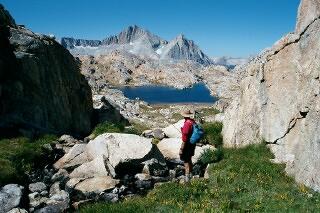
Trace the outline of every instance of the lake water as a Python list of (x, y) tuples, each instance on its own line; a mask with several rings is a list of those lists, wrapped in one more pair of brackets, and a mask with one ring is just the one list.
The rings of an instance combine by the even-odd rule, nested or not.
[(207, 87), (203, 84), (195, 84), (193, 87), (180, 90), (175, 88), (166, 86), (150, 85), (135, 87), (126, 87), (118, 88), (123, 92), (125, 96), (131, 99), (139, 98), (139, 99), (147, 102), (151, 104), (158, 104), (181, 103), (213, 103), (217, 101), (217, 98), (210, 95), (210, 92)]

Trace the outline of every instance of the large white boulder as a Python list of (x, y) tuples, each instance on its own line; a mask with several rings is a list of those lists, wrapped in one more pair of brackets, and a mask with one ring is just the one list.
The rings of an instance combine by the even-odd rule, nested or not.
[(116, 186), (119, 182), (119, 180), (113, 179), (113, 178), (109, 176), (104, 176), (106, 177), (97, 177), (91, 178), (81, 181), (77, 184), (75, 186), (75, 190), (81, 192), (83, 195), (88, 196), (89, 196), (93, 194), (99, 195), (101, 193), (107, 190), (115, 188)]
[(73, 172), (68, 176), (71, 178), (86, 178), (99, 177), (108, 176), (109, 174), (106, 169), (103, 156), (101, 155), (99, 156), (98, 156), (93, 160), (89, 162), (85, 163), (73, 170)]
[(69, 150), (70, 151), (66, 154), (55, 163), (54, 166), (55, 169), (59, 169), (66, 168), (75, 167), (84, 163), (89, 160), (88, 159), (85, 151), (87, 144), (76, 144)]
[(111, 133), (107, 133), (99, 136), (93, 140), (89, 142), (86, 148), (86, 152), (89, 159), (93, 159), (99, 156), (104, 156), (106, 160), (107, 167), (113, 177), (118, 173), (123, 174), (132, 170), (140, 172), (136, 170), (142, 170), (143, 166), (143, 162), (154, 158), (161, 162), (164, 162), (164, 158), (163, 156), (156, 146), (151, 143), (153, 139), (149, 139), (135, 135), (129, 134)]
[[(179, 151), (181, 146), (182, 140), (178, 138), (168, 138), (164, 139), (157, 144), (158, 147), (161, 152), (167, 160), (179, 161), (180, 160)], [(193, 155), (192, 160), (193, 163), (197, 163), (200, 157), (204, 150), (208, 149), (212, 149), (212, 150), (216, 149), (212, 146), (210, 145), (205, 145), (203, 146), (197, 146), (196, 145), (194, 157)]]
[(182, 128), (184, 124), (184, 120), (181, 120), (174, 124), (171, 124), (171, 125), (163, 129), (162, 129), (165, 135), (170, 138), (181, 138), (181, 126)]

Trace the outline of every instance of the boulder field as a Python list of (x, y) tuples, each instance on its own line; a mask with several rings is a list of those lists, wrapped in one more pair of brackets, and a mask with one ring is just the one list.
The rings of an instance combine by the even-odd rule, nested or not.
[(320, 88), (319, 73), (320, 67), (319, 58), (320, 40), (319, 36), (320, 30), (320, 0), (302, 0), (299, 9), (297, 23), (295, 32), (287, 35), (280, 40), (270, 49), (262, 53), (243, 68), (242, 78), (238, 87), (239, 93), (227, 109), (225, 115), (223, 133), (225, 146), (238, 147), (254, 143), (267, 142), (275, 155), (274, 162), (286, 163), (286, 171), (298, 181), (316, 190), (320, 190), (320, 133), (320, 98)]
[[(139, 194), (142, 194), (163, 182), (184, 182), (184, 167), (179, 158), (179, 149), (182, 143), (179, 132), (176, 127), (181, 127), (184, 121), (180, 121), (175, 124), (163, 129), (157, 129), (148, 131), (149, 133), (154, 131), (155, 133), (145, 137), (132, 134), (112, 133), (104, 133), (91, 140), (87, 143), (76, 139), (68, 135), (61, 136), (57, 141), (53, 141), (50, 145), (51, 155), (56, 159), (54, 165), (48, 164), (44, 169), (40, 169), (30, 176), (30, 184), (26, 188), (13, 184), (3, 187), (0, 191), (0, 211), (13, 211), (22, 212), (25, 210), (19, 208), (24, 207), (30, 212), (63, 212), (71, 208), (76, 209), (85, 203), (101, 201), (108, 202), (116, 202), (121, 199)], [(203, 177), (206, 172), (207, 165), (200, 162), (201, 153), (208, 149), (214, 149), (214, 146), (198, 144), (195, 151), (195, 155), (192, 159), (194, 164), (194, 171), (193, 173), (195, 178)], [(158, 143), (154, 143), (154, 136), (163, 136)], [(165, 133), (172, 132), (171, 139)]]

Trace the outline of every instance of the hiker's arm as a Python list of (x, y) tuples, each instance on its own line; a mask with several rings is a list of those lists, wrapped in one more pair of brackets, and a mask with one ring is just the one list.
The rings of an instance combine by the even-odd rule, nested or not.
[(181, 153), (184, 149), (186, 142), (182, 142), (180, 149), (180, 151)]

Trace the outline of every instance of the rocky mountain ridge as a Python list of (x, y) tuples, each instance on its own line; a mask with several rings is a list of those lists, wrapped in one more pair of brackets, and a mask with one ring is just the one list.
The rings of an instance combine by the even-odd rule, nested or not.
[(91, 40), (68, 38), (62, 38), (61, 43), (65, 48), (69, 49), (72, 54), (77, 55), (77, 54), (84, 55), (97, 55), (106, 54), (116, 50), (123, 50), (134, 54), (138, 56), (148, 57), (159, 60), (190, 60), (204, 65), (208, 65), (212, 63), (209, 57), (205, 55), (195, 43), (191, 40), (189, 40), (182, 35), (177, 36), (176, 38), (169, 42), (152, 33), (137, 26), (133, 25), (128, 27), (117, 35), (111, 36), (100, 41), (98, 40)]

